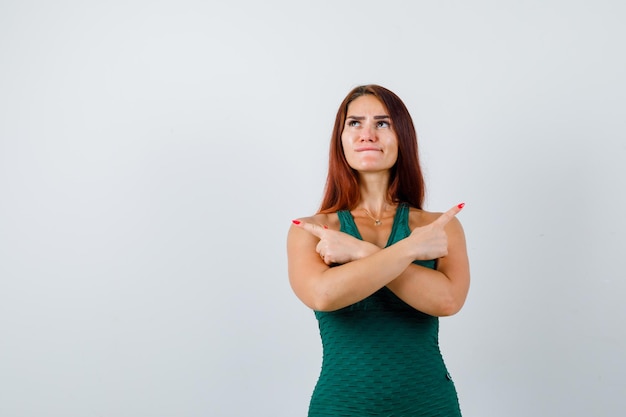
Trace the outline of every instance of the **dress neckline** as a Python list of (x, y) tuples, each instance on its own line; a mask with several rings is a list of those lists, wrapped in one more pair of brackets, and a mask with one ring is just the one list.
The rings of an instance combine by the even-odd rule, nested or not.
[[(341, 215), (339, 216), (341, 225), (341, 231), (349, 233), (360, 240), (363, 240), (362, 236), (357, 226), (352, 213), (348, 210), (343, 210), (337, 213), (346, 213), (343, 219)], [(405, 203), (401, 203), (397, 206), (393, 221), (392, 226), (385, 248), (389, 246), (394, 242), (395, 236), (400, 226), (402, 219), (409, 206)], [(347, 220), (348, 224), (344, 224), (344, 220)]]

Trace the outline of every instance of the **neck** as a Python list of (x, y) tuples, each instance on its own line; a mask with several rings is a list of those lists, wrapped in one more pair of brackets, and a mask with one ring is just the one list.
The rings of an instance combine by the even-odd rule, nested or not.
[(358, 204), (358, 208), (361, 208), (377, 218), (384, 217), (385, 211), (392, 207), (392, 204), (385, 199), (375, 199), (377, 200), (369, 199), (361, 199), (360, 203)]
[(360, 177), (360, 201), (358, 206), (368, 211), (374, 215), (380, 215), (392, 204), (388, 200), (388, 192), (389, 176), (387, 171), (385, 174), (373, 173), (369, 175), (361, 174)]

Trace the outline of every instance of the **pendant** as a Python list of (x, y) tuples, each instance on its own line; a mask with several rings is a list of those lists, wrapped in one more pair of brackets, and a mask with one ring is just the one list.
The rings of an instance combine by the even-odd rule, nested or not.
[(375, 226), (380, 226), (382, 223), (380, 220), (375, 220)]

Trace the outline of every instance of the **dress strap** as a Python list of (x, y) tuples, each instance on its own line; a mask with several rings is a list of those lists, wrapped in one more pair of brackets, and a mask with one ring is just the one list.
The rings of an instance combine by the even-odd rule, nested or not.
[(341, 210), (337, 212), (340, 223), (340, 231), (351, 235), (357, 238), (363, 240), (354, 221), (354, 218), (348, 210)]
[(411, 231), (409, 225), (409, 207), (407, 203), (402, 202), (398, 205), (394, 219), (393, 226), (387, 244), (389, 246), (396, 242), (405, 238), (410, 235)]

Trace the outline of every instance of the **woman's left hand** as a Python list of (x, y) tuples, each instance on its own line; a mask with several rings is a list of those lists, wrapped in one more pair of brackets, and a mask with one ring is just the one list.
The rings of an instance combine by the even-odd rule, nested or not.
[(339, 264), (344, 264), (370, 255), (380, 250), (376, 245), (356, 238), (344, 232), (329, 229), (325, 226), (306, 222), (300, 222), (297, 226), (302, 228), (320, 239), (316, 247), (316, 251), (320, 256), (324, 263), (328, 265)]

